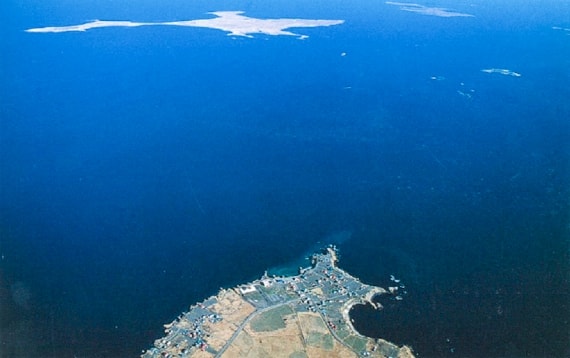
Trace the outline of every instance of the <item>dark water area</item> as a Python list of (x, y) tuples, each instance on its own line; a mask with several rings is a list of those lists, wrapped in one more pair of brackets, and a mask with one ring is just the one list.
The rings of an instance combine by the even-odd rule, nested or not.
[[(203, 18), (212, 5), (174, 1), (167, 6), (143, 2), (137, 7), (102, 2), (97, 10), (85, 3), (69, 9), (47, 2), (1, 4), (3, 38), (0, 45), (0, 357), (135, 357), (162, 335), (162, 325), (220, 289), (258, 278), (265, 270), (298, 262), (309, 250), (339, 239), (341, 267), (366, 283), (387, 287), (393, 274), (406, 285), (402, 302), (390, 297), (379, 298), (385, 309), (356, 308), (351, 314), (360, 333), (412, 346), (419, 357), (570, 357), (570, 103), (570, 36), (566, 35), (568, 6), (556, 1), (513, 8), (503, 1), (492, 7), (440, 2), (444, 6), (475, 14), (474, 18), (443, 18), (407, 12), (386, 4), (315, 4), (308, 8), (297, 3), (241, 4), (249, 16), (346, 19), (341, 26), (294, 30), (309, 39), (256, 34), (253, 38), (235, 38), (213, 29), (154, 27), (94, 29), (79, 33), (30, 34), (24, 28), (78, 24), (93, 18), (156, 21)], [(505, 68), (523, 74), (519, 77), (480, 72), (488, 68)]]

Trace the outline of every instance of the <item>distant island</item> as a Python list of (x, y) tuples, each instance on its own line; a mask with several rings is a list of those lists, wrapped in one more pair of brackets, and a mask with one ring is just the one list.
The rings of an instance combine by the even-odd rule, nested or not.
[(481, 72), (488, 73), (496, 73), (508, 76), (517, 77), (521, 77), (521, 74), (510, 70), (508, 69), (492, 68), (488, 68), (490, 69), (482, 69)]
[(370, 304), (377, 309), (382, 309), (381, 305), (373, 301), (373, 296), (387, 294), (398, 295), (398, 287), (390, 287), (389, 290), (364, 284), (336, 266), (337, 259), (336, 248), (331, 245), (325, 252), (312, 255), (312, 268), (300, 268), (299, 275), (290, 277), (269, 277), (267, 273), (257, 280), (231, 289), (223, 289), (215, 296), (193, 306), (171, 323), (164, 325), (166, 336), (155, 341), (153, 347), (144, 352), (141, 357), (287, 357), (296, 358), (319, 357), (374, 357), (413, 358), (414, 354), (409, 346), (400, 347), (383, 339), (374, 339), (363, 336), (354, 329), (349, 314), (352, 307), (358, 304)]
[(386, 4), (390, 5), (399, 6), (401, 10), (405, 11), (412, 12), (424, 15), (442, 17), (475, 17), (470, 14), (453, 11), (445, 8), (424, 6), (424, 5), (413, 3), (408, 3), (387, 1)]
[(288, 18), (268, 19), (261, 19), (245, 16), (242, 11), (218, 11), (209, 13), (215, 16), (214, 18), (193, 20), (164, 22), (143, 22), (121, 21), (109, 21), (97, 20), (78, 25), (34, 28), (25, 30), (26, 32), (37, 33), (81, 32), (96, 28), (111, 27), (167, 26), (196, 27), (217, 29), (228, 32), (228, 35), (235, 36), (252, 37), (252, 34), (280, 35), (295, 36), (302, 40), (309, 36), (301, 35), (285, 30), (291, 28), (303, 28), (329, 26), (342, 24), (345, 20), (321, 20)]

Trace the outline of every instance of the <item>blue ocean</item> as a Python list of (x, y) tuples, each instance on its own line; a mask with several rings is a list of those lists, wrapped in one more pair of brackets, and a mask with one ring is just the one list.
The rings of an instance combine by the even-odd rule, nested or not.
[[(340, 267), (368, 284), (387, 287), (393, 274), (406, 286), (402, 301), (381, 298), (382, 312), (360, 305), (351, 314), (359, 333), (411, 346), (418, 357), (570, 357), (570, 2), (562, 0), (528, 1), (475, 1), (427, 0), (418, 4), (377, 1), (271, 1), (103, 0), (99, 1), (7, 0), (0, 7), (0, 357), (136, 357), (163, 334), (163, 325), (219, 290), (259, 278), (265, 270), (280, 272), (310, 264), (303, 258), (331, 243), (339, 247)], [(336, 25), (286, 28), (292, 35), (261, 32), (237, 34), (218, 28), (171, 26), (112, 26), (73, 31), (34, 33), (25, 30), (76, 26), (97, 20), (160, 23), (214, 18), (211, 11), (242, 11), (247, 18), (344, 20)]]

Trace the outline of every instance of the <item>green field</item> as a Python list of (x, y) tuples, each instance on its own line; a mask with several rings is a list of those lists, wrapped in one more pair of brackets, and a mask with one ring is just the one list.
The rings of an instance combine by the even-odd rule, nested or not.
[(310, 346), (321, 348), (325, 350), (332, 350), (334, 347), (334, 340), (331, 334), (327, 334), (316, 332), (310, 332), (306, 340), (306, 344)]
[(365, 350), (366, 348), (366, 343), (367, 343), (366, 339), (352, 335), (351, 335), (344, 340), (345, 344), (346, 344), (352, 348), (355, 352), (361, 352)]
[(268, 332), (273, 331), (279, 329), (285, 328), (284, 317), (293, 313), (290, 307), (286, 305), (280, 306), (263, 313), (256, 317), (251, 321), (250, 325), (253, 330), (257, 332)]

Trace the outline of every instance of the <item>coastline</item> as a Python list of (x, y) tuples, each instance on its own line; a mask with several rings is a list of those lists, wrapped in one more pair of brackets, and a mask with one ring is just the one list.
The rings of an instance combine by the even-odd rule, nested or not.
[(329, 246), (324, 253), (312, 254), (311, 267), (299, 268), (299, 274), (294, 276), (268, 276), (266, 272), (260, 279), (228, 289), (221, 289), (218, 293), (195, 305), (172, 322), (164, 325), (166, 336), (155, 341), (153, 347), (142, 353), (142, 357), (226, 357), (243, 356), (254, 357), (273, 356), (277, 353), (301, 354), (309, 357), (340, 354), (348, 356), (393, 357), (407, 358), (414, 357), (412, 350), (408, 345), (400, 347), (385, 340), (366, 337), (355, 330), (350, 318), (350, 310), (356, 305), (369, 303), (376, 309), (384, 308), (373, 301), (374, 296), (393, 293), (383, 288), (364, 284), (337, 266), (338, 258), (335, 246)]

